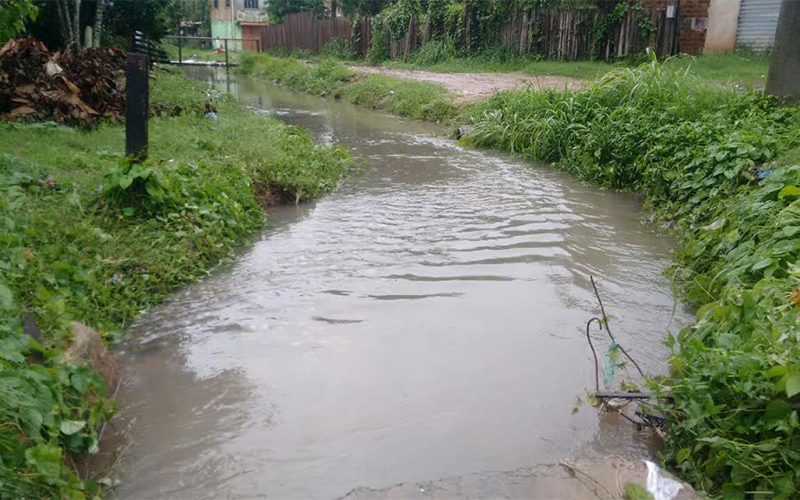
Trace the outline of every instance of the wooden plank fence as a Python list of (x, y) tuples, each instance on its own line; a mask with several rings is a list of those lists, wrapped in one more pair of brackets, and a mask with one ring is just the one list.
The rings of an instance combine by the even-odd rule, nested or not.
[(342, 38), (350, 41), (359, 54), (364, 55), (368, 50), (371, 37), (371, 27), (369, 21), (365, 19), (360, 21), (359, 32), (366, 34), (354, 43), (350, 20), (342, 17), (330, 18), (316, 18), (312, 12), (301, 12), (285, 16), (281, 24), (261, 27), (260, 34), (262, 51), (277, 48), (284, 48), (289, 50), (301, 49), (318, 52), (333, 38)]
[[(641, 30), (634, 11), (628, 11), (617, 26), (601, 40), (594, 40), (592, 34), (596, 23), (603, 22), (602, 13), (596, 9), (568, 9), (536, 8), (515, 13), (501, 29), (500, 42), (517, 54), (532, 54), (548, 59), (571, 60), (583, 60), (592, 58), (609, 60), (642, 52), (648, 46), (653, 48), (660, 58), (677, 53), (677, 44), (675, 39), (677, 18), (667, 18), (666, 7), (646, 7), (645, 11), (656, 30), (648, 35)], [(276, 48), (293, 49), (303, 49), (318, 52), (333, 38), (343, 38), (351, 41), (357, 53), (363, 56), (368, 52), (372, 37), (372, 25), (368, 17), (358, 20), (358, 37), (355, 41), (350, 20), (341, 17), (319, 19), (309, 12), (288, 14), (280, 25), (260, 27), (261, 46), (263, 51)], [(429, 41), (429, 32), (420, 33), (420, 25), (427, 27), (429, 23), (413, 14), (409, 22), (408, 34), (404, 39), (390, 39), (390, 58), (404, 58)]]

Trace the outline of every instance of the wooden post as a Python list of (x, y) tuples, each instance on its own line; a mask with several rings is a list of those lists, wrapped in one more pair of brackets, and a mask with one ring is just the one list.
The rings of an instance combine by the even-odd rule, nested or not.
[(129, 52), (127, 56), (126, 67), (126, 155), (136, 162), (144, 161), (147, 157), (148, 145), (149, 75), (149, 59), (147, 55)]
[(523, 14), (521, 27), (520, 31), (520, 35), (519, 46), (518, 52), (520, 56), (524, 55), (527, 50), (528, 36), (529, 25), (530, 19), (529, 14), (529, 10), (526, 9)]

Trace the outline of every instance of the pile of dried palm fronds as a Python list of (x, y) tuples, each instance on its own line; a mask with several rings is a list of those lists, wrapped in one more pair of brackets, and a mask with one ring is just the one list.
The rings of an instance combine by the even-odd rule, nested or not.
[(21, 38), (8, 41), (0, 50), (0, 118), (4, 120), (51, 120), (61, 124), (78, 125), (85, 127), (94, 127), (101, 118), (119, 119), (125, 111), (124, 77), (125, 53), (117, 48), (78, 48), (74, 46), (52, 54), (42, 43), (30, 38)]

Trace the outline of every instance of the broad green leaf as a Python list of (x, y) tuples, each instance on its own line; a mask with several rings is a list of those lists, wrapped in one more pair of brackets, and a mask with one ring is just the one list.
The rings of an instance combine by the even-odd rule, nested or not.
[(792, 397), (800, 392), (800, 373), (795, 373), (787, 377), (786, 382), (786, 391), (787, 397)]
[(13, 293), (9, 287), (2, 283), (0, 283), (0, 311), (9, 311), (13, 309), (14, 305)]
[(119, 187), (123, 189), (127, 189), (132, 183), (133, 181), (133, 177), (129, 175), (122, 175), (119, 181)]
[(796, 197), (800, 196), (800, 187), (793, 185), (787, 185), (783, 188), (782, 188), (778, 194), (779, 198), (792, 197)]
[(724, 483), (722, 490), (722, 495), (725, 500), (744, 500), (745, 496), (745, 492), (740, 486), (730, 483)]
[(60, 429), (63, 434), (67, 435), (71, 435), (75, 434), (85, 427), (86, 423), (85, 421), (63, 420), (60, 425)]
[(37, 472), (50, 482), (54, 482), (61, 476), (62, 466), (62, 450), (60, 447), (44, 443), (39, 444), (26, 450), (25, 453), (26, 462), (37, 470)]
[(767, 257), (760, 260), (754, 264), (751, 268), (751, 270), (756, 271), (763, 269), (769, 266), (775, 262), (775, 259), (768, 257)]
[(767, 377), (772, 378), (780, 377), (786, 374), (788, 368), (784, 365), (776, 365), (769, 369), (766, 373)]

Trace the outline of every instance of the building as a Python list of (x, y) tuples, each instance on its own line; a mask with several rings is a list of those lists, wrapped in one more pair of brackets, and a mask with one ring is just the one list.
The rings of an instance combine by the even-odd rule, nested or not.
[[(267, 0), (210, 0), (211, 37), (217, 38), (260, 39), (260, 26), (266, 26), (267, 16), (262, 12)], [(229, 42), (231, 50), (257, 50), (258, 46), (257, 42)]]
[(774, 42), (781, 4), (781, 0), (642, 0), (645, 5), (656, 6), (677, 5), (679, 14), (679, 52), (691, 54), (723, 52), (738, 49), (750, 49), (756, 51), (770, 50)]
[(758, 51), (768, 50), (773, 46), (781, 7), (781, 0), (710, 0), (708, 8), (708, 25), (703, 52), (708, 53), (727, 51), (736, 48), (746, 48)]

